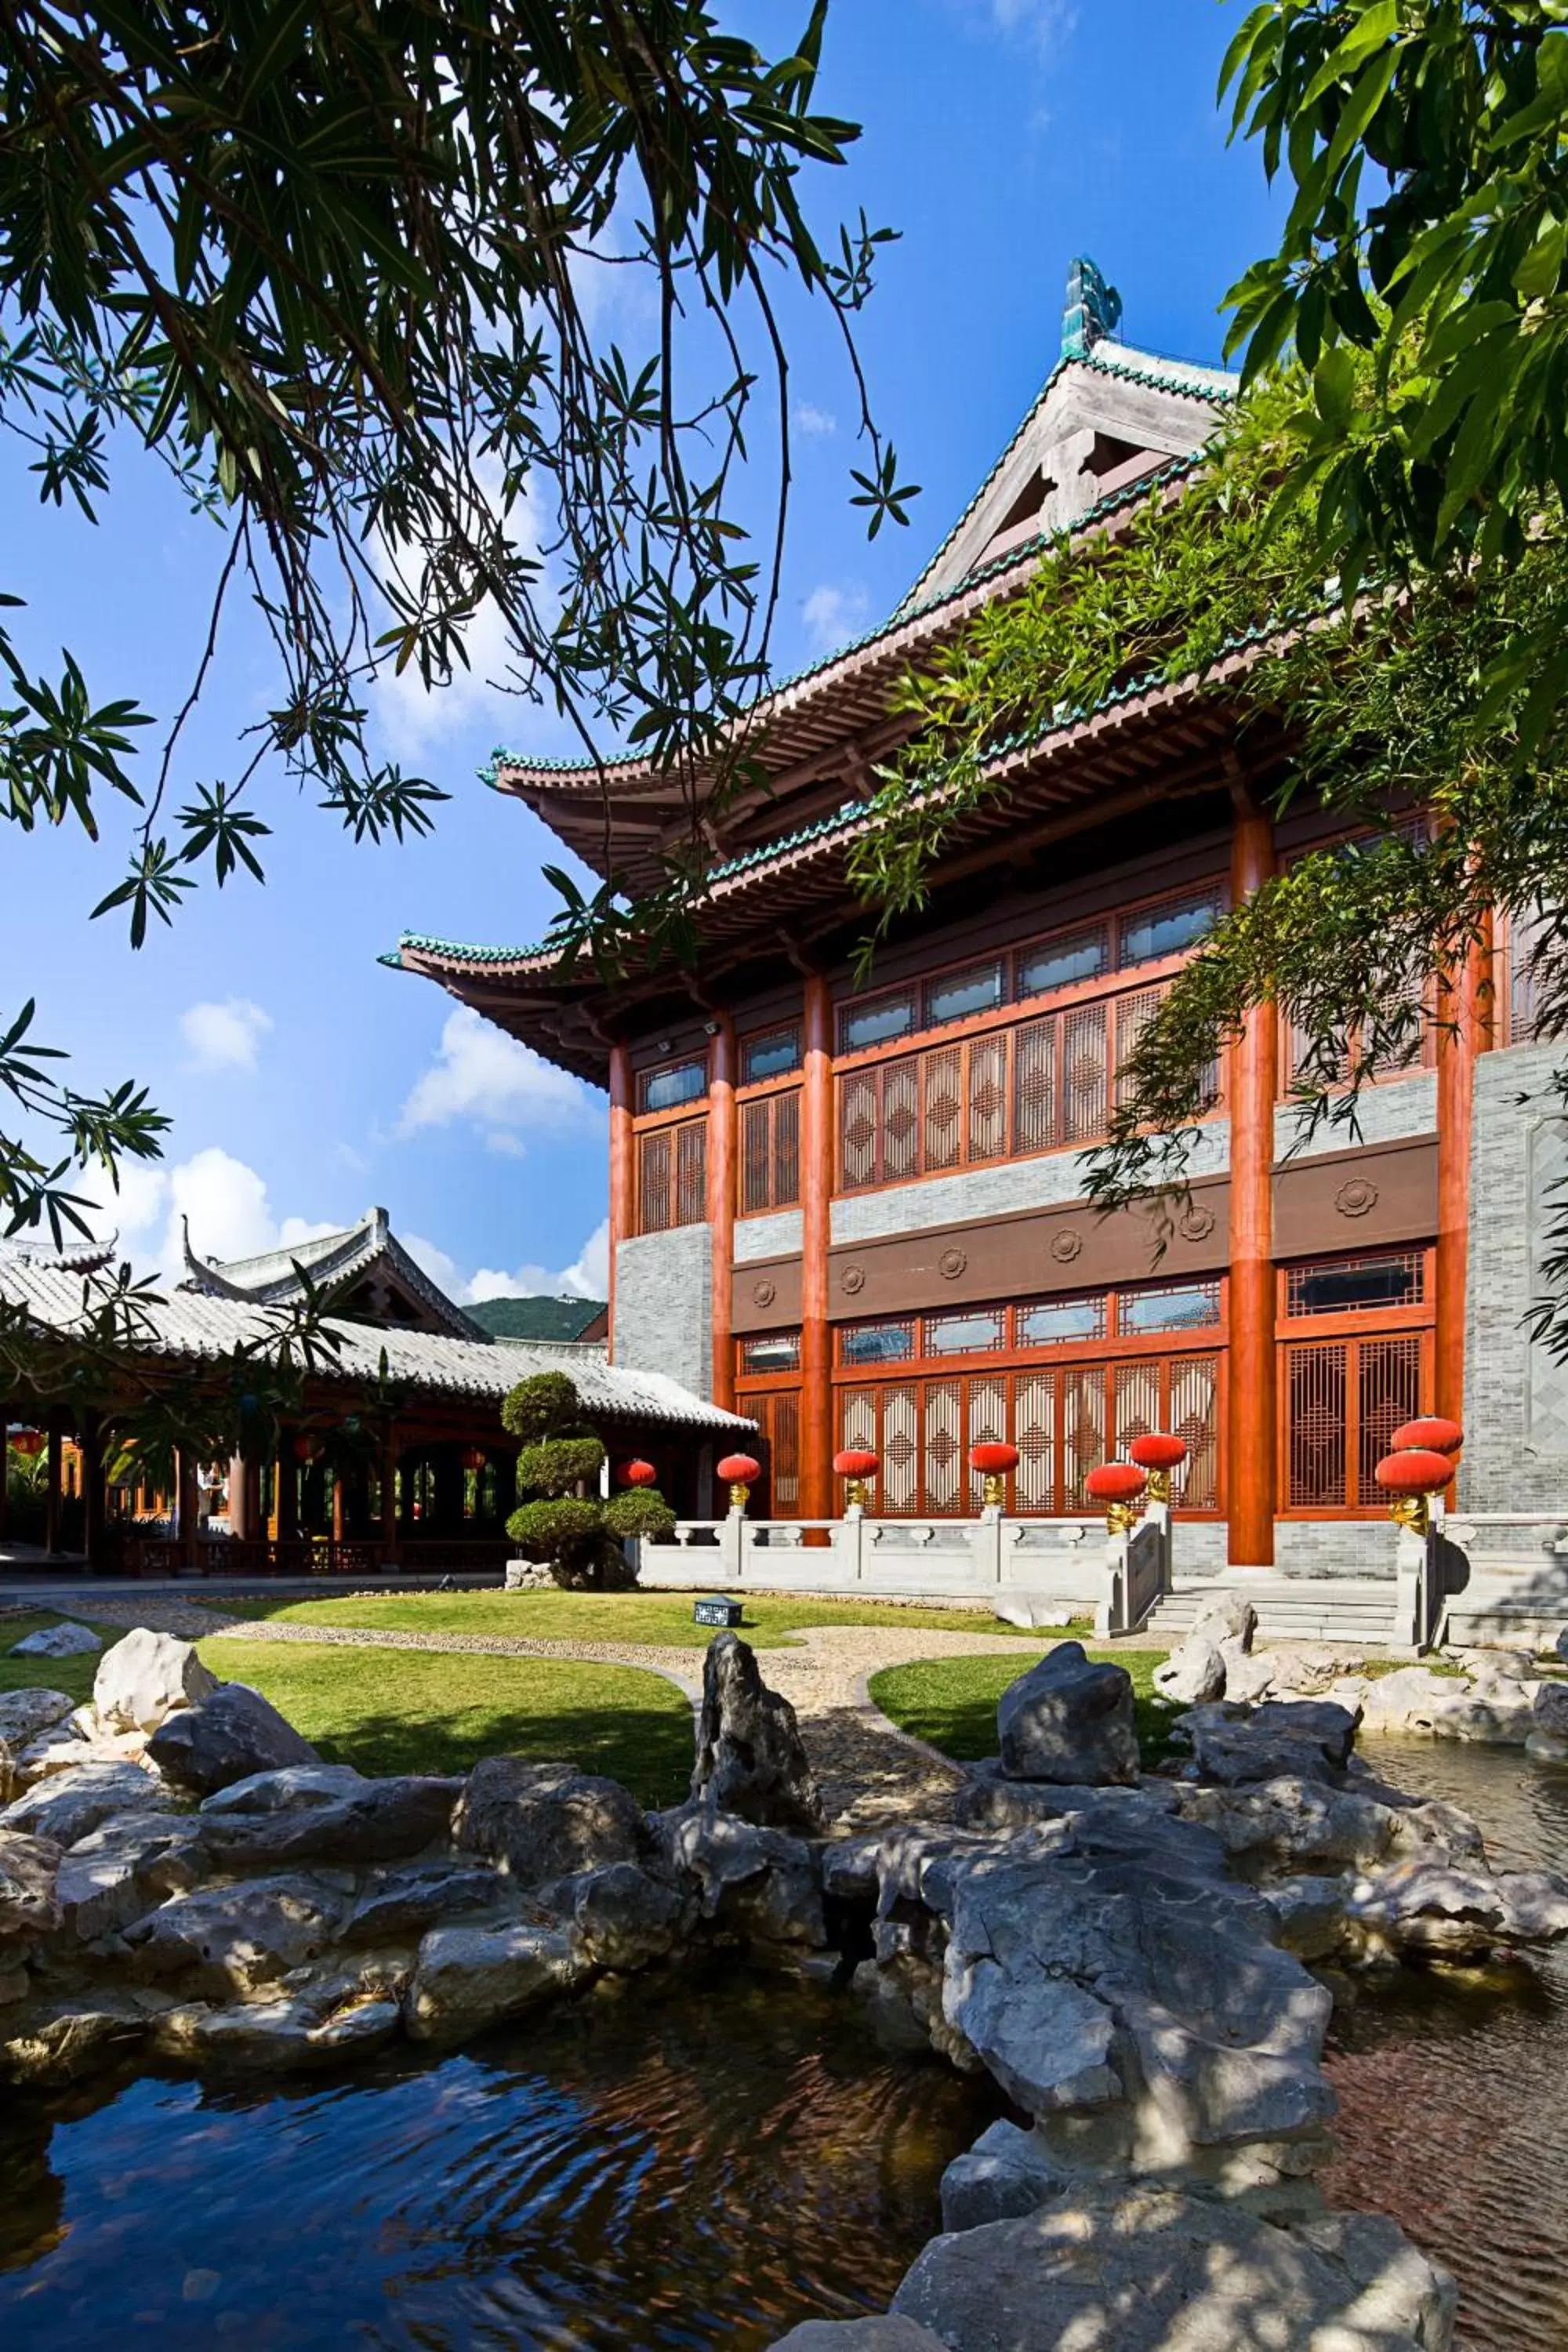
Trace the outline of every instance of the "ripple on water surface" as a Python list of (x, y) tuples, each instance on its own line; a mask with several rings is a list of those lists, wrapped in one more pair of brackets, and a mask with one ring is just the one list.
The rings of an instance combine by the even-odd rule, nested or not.
[[(1341, 2159), (1322, 2178), (1333, 2201), (1389, 2212), (1460, 2281), (1460, 2338), (1476, 2352), (1564, 2352), (1568, 2345), (1568, 1948), (1559, 1947), (1533, 1970), (1404, 1972), (1388, 1992), (1368, 1993), (1334, 2025), (1328, 2067), (1340, 2100)], [(1458, 1803), (1480, 1823), (1494, 1867), (1568, 1869), (1568, 1771), (1536, 1765), (1516, 1751), (1433, 1742), (1364, 1744), (1375, 1769), (1401, 1789)]]
[(856, 2002), (818, 1990), (734, 1979), (679, 1990), (648, 1985), (491, 2036), (471, 2051), (436, 2061), (403, 2052), (335, 2082), (235, 2088), (154, 2078), (7, 2103), (0, 2126), (0, 2342), (11, 2352), (143, 2339), (167, 2352), (195, 2352), (228, 2339), (306, 2352), (345, 2343), (431, 2352), (507, 2346), (521, 2352), (752, 2352), (803, 2317), (879, 2311), (938, 2220), (940, 2171), (998, 2111), (989, 2089), (935, 2063), (879, 2053)]

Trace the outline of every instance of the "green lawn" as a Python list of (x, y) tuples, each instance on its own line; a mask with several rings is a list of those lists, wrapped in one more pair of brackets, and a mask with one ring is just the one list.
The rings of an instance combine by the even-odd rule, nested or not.
[(201, 1643), (201, 1654), (216, 1675), (257, 1686), (328, 1759), (375, 1775), (402, 1771), (463, 1773), (483, 1756), (500, 1754), (565, 1759), (619, 1780), (650, 1808), (678, 1802), (687, 1792), (693, 1762), (692, 1711), (680, 1692), (659, 1676), (629, 1667), (571, 1662), (222, 1640)]
[[(79, 1703), (89, 1697), (100, 1652), (63, 1658), (10, 1656), (12, 1645), (37, 1630), (62, 1622), (58, 1612), (0, 1616), (0, 1691), (28, 1687), (43, 1687), (66, 1692)], [(95, 1625), (108, 1648), (124, 1629)], [(76, 1622), (92, 1623), (85, 1613), (73, 1619)]]
[[(210, 1606), (231, 1615), (369, 1630), (418, 1631), (583, 1642), (610, 1642), (706, 1648), (713, 1631), (692, 1622), (692, 1594), (646, 1592), (603, 1594), (544, 1591), (510, 1593), (488, 1591), (291, 1600), (212, 1600)], [(997, 1620), (989, 1610), (896, 1607), (884, 1603), (747, 1595), (742, 1632), (754, 1649), (778, 1647), (791, 1631), (816, 1625), (889, 1626), (910, 1631), (941, 1630), (1012, 1634), (1038, 1644), (1043, 1628), (1021, 1632)]]
[[(259, 1687), (329, 1761), (349, 1763), (369, 1775), (405, 1771), (461, 1773), (485, 1755), (502, 1753), (569, 1760), (622, 1780), (648, 1807), (676, 1803), (686, 1794), (693, 1761), (692, 1713), (682, 1694), (662, 1677), (630, 1666), (214, 1639), (199, 1646), (215, 1675)], [(0, 1618), (0, 1690), (41, 1686), (63, 1690), (80, 1701), (89, 1697), (99, 1656), (11, 1658), (10, 1644), (58, 1618), (51, 1613)], [(100, 1626), (108, 1647), (124, 1630)]]
[[(874, 1702), (899, 1726), (959, 1761), (974, 1761), (997, 1753), (996, 1706), (1003, 1691), (1037, 1659), (990, 1655), (916, 1663), (885, 1669), (870, 1678), (868, 1688)], [(1167, 1654), (1164, 1651), (1089, 1651), (1089, 1656), (1122, 1665), (1132, 1677), (1140, 1742), (1146, 1766), (1159, 1760), (1169, 1749), (1169, 1726), (1178, 1712), (1153, 1699), (1152, 1672)]]

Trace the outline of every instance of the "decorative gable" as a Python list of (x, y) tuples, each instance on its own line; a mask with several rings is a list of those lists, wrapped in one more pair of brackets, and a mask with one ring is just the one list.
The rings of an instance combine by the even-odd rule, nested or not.
[(979, 569), (1040, 538), (1068, 530), (1103, 499), (1174, 459), (1192, 457), (1208, 440), (1224, 405), (1235, 395), (1236, 379), (1226, 373), (1148, 354), (1113, 340), (1121, 300), (1089, 261), (1079, 259), (1069, 275), (1060, 358), (1024, 424), (901, 608), (905, 613), (959, 585)]

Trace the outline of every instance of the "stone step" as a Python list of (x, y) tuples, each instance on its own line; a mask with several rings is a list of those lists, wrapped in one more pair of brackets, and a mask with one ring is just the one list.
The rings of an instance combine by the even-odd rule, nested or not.
[(1384, 1643), (1394, 1641), (1396, 1624), (1396, 1595), (1393, 1582), (1344, 1579), (1237, 1578), (1234, 1581), (1180, 1584), (1161, 1598), (1147, 1624), (1157, 1636), (1179, 1639), (1190, 1629), (1207, 1601), (1241, 1592), (1258, 1612), (1259, 1637)]

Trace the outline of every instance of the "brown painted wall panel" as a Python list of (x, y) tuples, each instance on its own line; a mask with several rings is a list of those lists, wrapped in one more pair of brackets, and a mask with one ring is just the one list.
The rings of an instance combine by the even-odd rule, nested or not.
[(802, 1320), (803, 1270), (800, 1256), (784, 1259), (746, 1261), (734, 1268), (731, 1307), (731, 1328), (737, 1335), (798, 1328)]
[(1280, 1261), (1341, 1251), (1350, 1254), (1398, 1243), (1431, 1241), (1437, 1229), (1437, 1144), (1435, 1137), (1417, 1137), (1384, 1146), (1333, 1153), (1279, 1164), (1274, 1171), (1274, 1255)]

